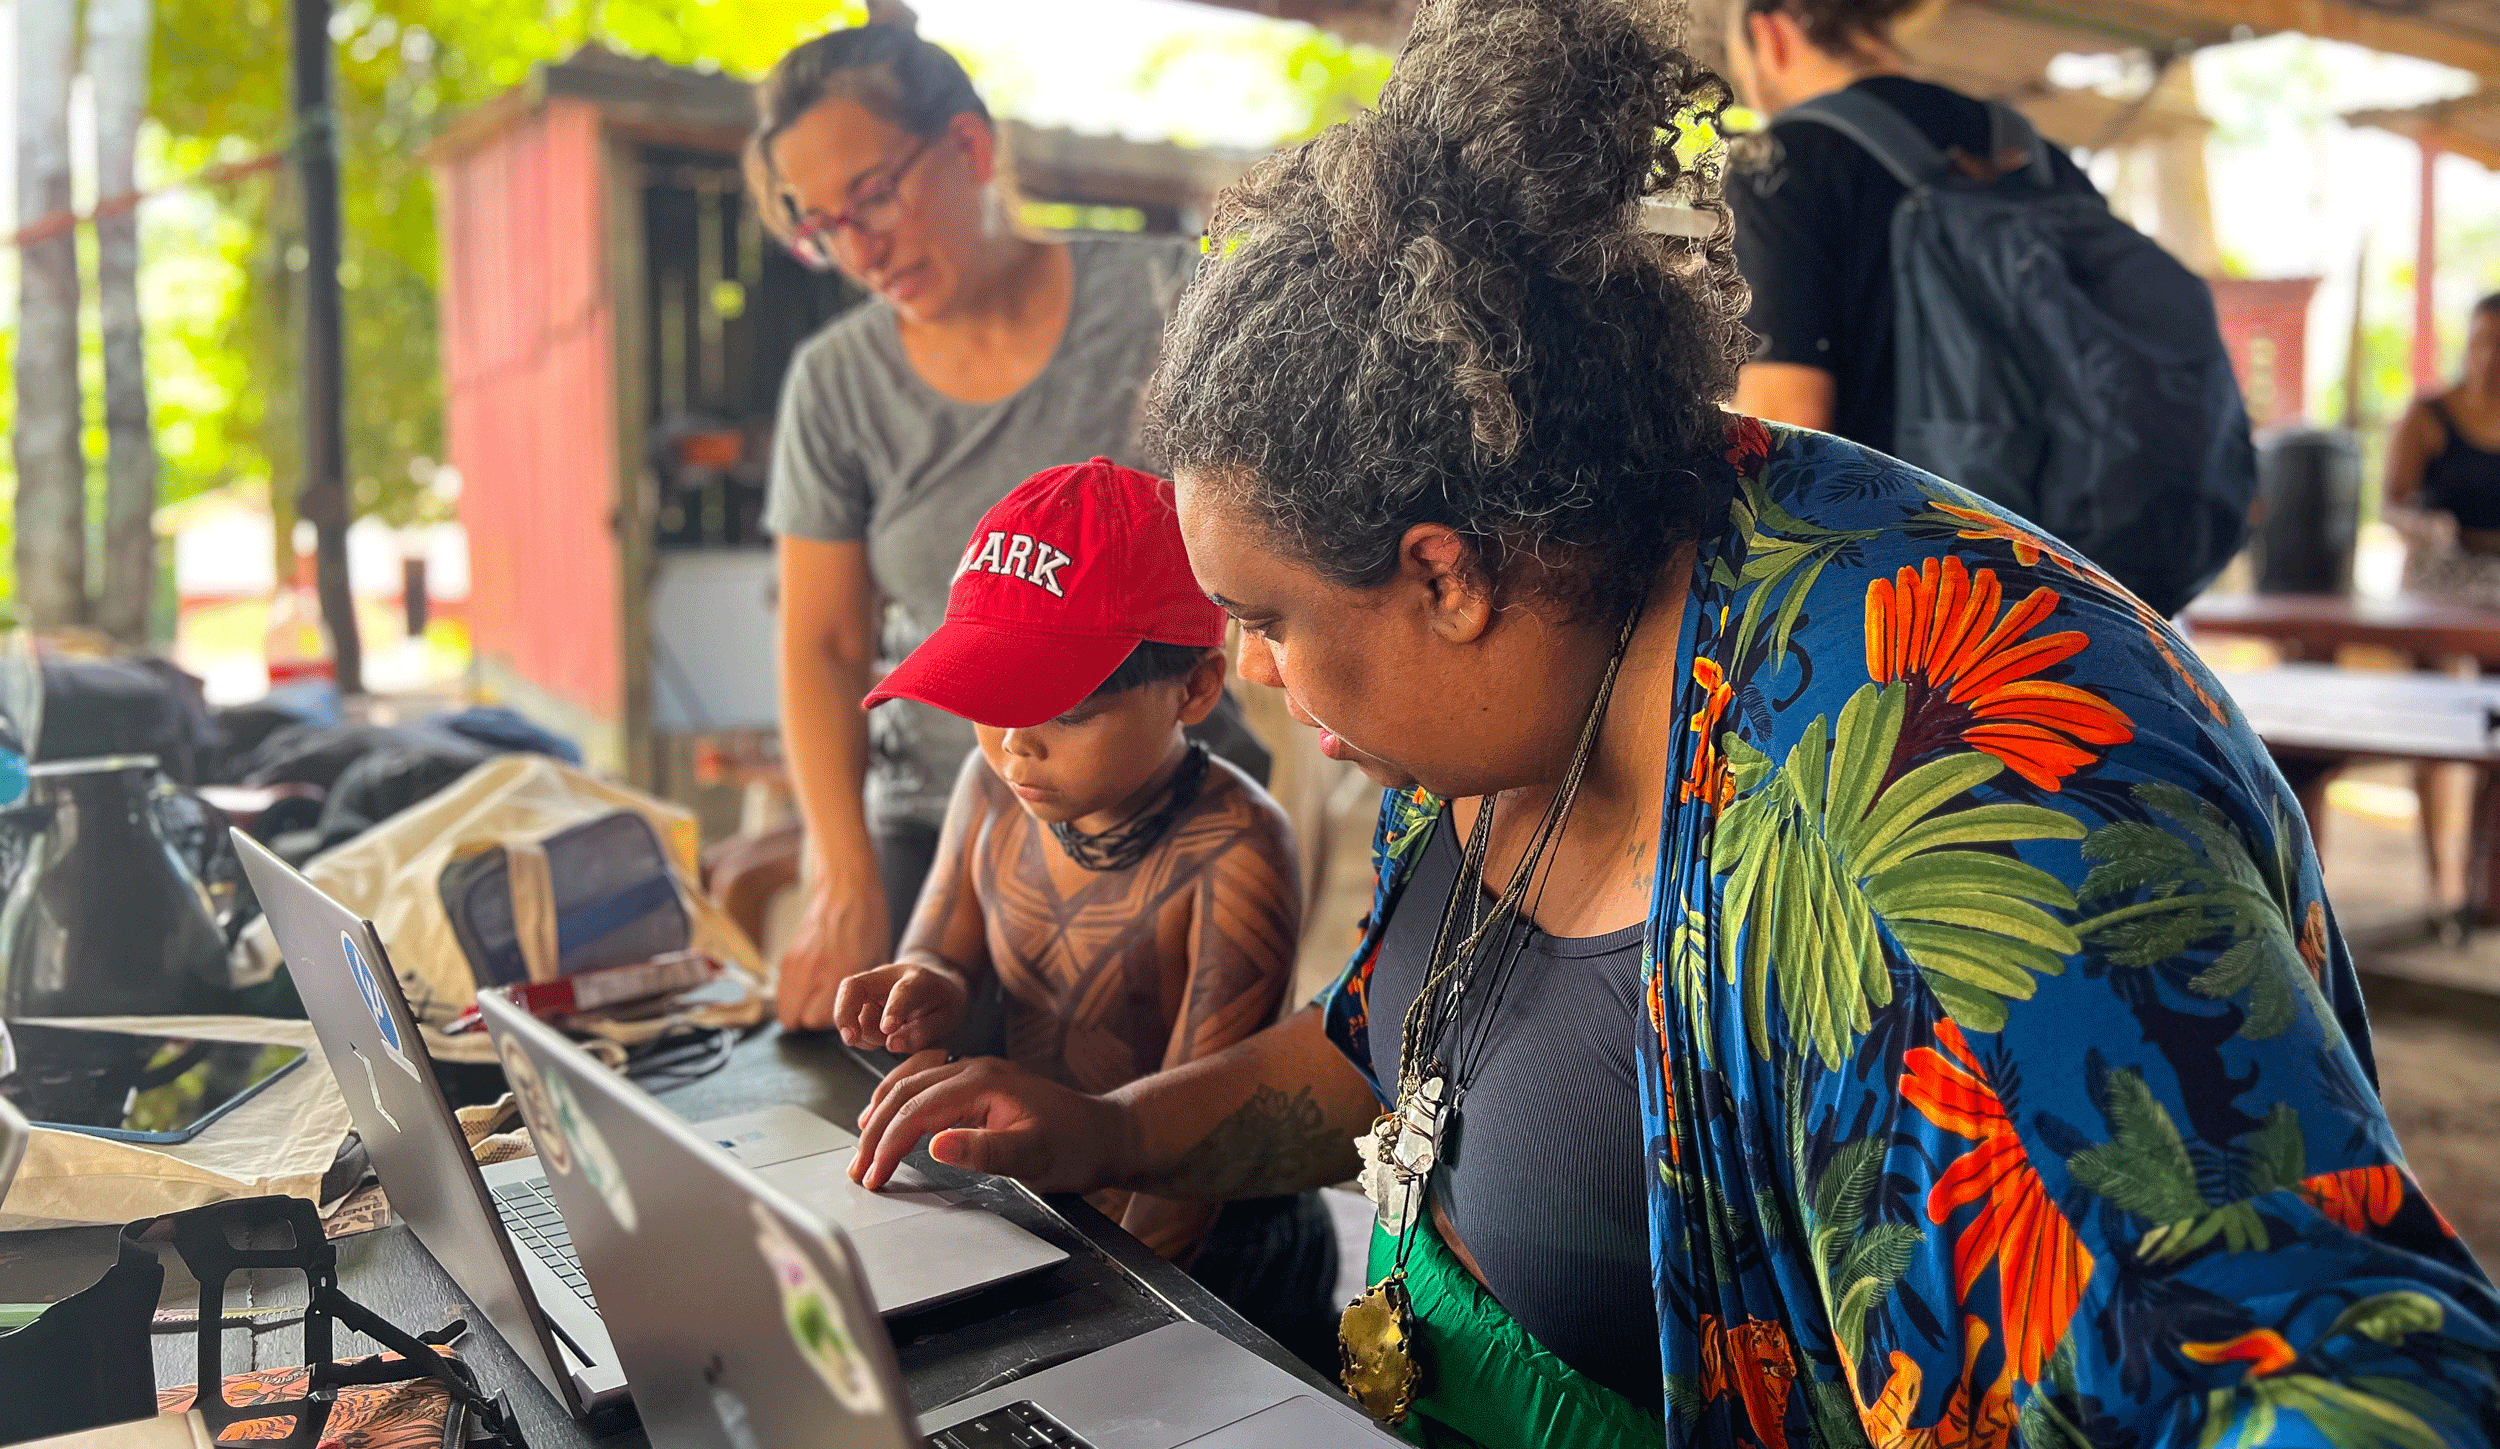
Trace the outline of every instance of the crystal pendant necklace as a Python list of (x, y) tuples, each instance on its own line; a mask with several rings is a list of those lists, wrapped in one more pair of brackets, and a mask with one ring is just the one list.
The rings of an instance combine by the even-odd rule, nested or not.
[[(1354, 1142), (1363, 1163), (1359, 1180), (1382, 1228), (1398, 1241), (1392, 1269), (1343, 1310), (1340, 1327), (1341, 1383), (1374, 1418), (1393, 1427), (1405, 1420), (1421, 1383), (1412, 1302), (1406, 1283), (1407, 1259), (1422, 1221), (1429, 1175), (1442, 1156), (1468, 1079), (1489, 1036), (1490, 1019), (1531, 932), (1519, 918), (1533, 881), (1541, 895), (1547, 850), (1560, 833), (1591, 759), (1615, 681), (1641, 612), (1636, 607), (1626, 620), (1599, 682), (1567, 772), (1489, 917), (1483, 911), (1485, 869), (1496, 797), (1482, 798), (1429, 956), (1423, 980), (1401, 1023), (1397, 1103)], [(1479, 975), (1487, 975), (1493, 995), (1474, 1026), (1473, 1041), (1453, 1040), (1463, 999)]]

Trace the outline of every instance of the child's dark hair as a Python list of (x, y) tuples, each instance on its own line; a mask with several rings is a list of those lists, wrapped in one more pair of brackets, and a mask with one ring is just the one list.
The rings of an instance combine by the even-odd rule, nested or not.
[(1088, 698), (1101, 699), (1149, 684), (1184, 678), (1204, 659), (1208, 651), (1206, 647), (1181, 645), (1148, 640), (1140, 642), (1123, 662)]

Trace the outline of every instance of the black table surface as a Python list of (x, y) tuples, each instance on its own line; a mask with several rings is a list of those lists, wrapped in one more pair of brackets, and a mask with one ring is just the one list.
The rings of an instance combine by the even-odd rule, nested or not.
[[(912, 1162), (931, 1179), (1064, 1249), (1070, 1258), (1053, 1268), (922, 1312), (887, 1320), (915, 1409), (931, 1409), (1180, 1319), (1201, 1322), (1327, 1393), (1337, 1388), (1079, 1197), (1035, 1195), (1017, 1183), (948, 1169), (921, 1153)], [(403, 1223), (338, 1241), (341, 1288), (404, 1330), (425, 1333), (464, 1317), (473, 1330), (458, 1346), (489, 1391), (508, 1390), (532, 1449), (591, 1444), (629, 1446), (646, 1442), (630, 1413), (578, 1425), (471, 1309), (458, 1289)], [(770, 1028), (740, 1044), (719, 1071), (675, 1085), (656, 1084), (661, 1101), (693, 1122), (790, 1102), (848, 1126), (874, 1086), (874, 1075), (828, 1036), (785, 1037)], [(0, 1235), (0, 1302), (45, 1302), (67, 1296), (94, 1281), (113, 1260), (116, 1228), (94, 1227)], [(252, 1331), (228, 1328), (224, 1348), (227, 1373), (303, 1362), (301, 1338), (289, 1316)], [(305, 1290), (300, 1273), (258, 1272), (237, 1274), (226, 1293), (225, 1312), (302, 1304)], [(198, 1376), (195, 1330), (159, 1331), (154, 1347), (160, 1386), (190, 1383)], [(199, 1289), (167, 1249), (166, 1308), (195, 1308)], [(378, 1347), (343, 1328), (334, 1352), (348, 1358)]]

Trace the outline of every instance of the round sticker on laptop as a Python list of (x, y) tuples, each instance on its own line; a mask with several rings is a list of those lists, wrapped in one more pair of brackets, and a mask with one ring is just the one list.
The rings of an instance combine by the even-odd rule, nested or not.
[(341, 932), (341, 945), (351, 976), (377, 1030), (378, 1043), (384, 1053), (412, 1078), (423, 1081), (422, 1075), (406, 1054), (406, 1044), (398, 1025), (389, 1009), (385, 995), (374, 970), (351, 933)]
[(582, 1176), (601, 1198), (624, 1229), (630, 1233), (638, 1229), (638, 1216), (632, 1194), (618, 1163), (594, 1120), (582, 1109), (562, 1073), (548, 1073), (543, 1080), (544, 1090), (573, 1156), (578, 1159)]
[(879, 1413), (885, 1406), (884, 1395), (841, 1298), (829, 1290), (814, 1264), (796, 1240), (761, 1203), (749, 1203), (758, 1230), (757, 1241), (781, 1297), (784, 1324), (803, 1357), (846, 1409), (855, 1414)]
[(508, 1040), (501, 1043), (499, 1053), (509, 1084), (529, 1129), (538, 1155), (553, 1171), (570, 1174), (573, 1160), (563, 1123), (559, 1120), (533, 1061), (517, 1042)]

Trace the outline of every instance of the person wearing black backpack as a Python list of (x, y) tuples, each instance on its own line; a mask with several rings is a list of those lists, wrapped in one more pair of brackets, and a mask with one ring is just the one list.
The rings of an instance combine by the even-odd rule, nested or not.
[(1727, 191), (1756, 348), (1733, 405), (1745, 414), (1822, 429), (1906, 459), (2027, 516), (2103, 567), (2164, 617), (2177, 613), (2241, 546), (2257, 478), (2248, 422), (2205, 283), (2113, 215), (2076, 164), (2009, 108), (1909, 77), (1893, 31), (1923, 0), (1727, 0), (1729, 79), (1772, 124), (1739, 144)]

